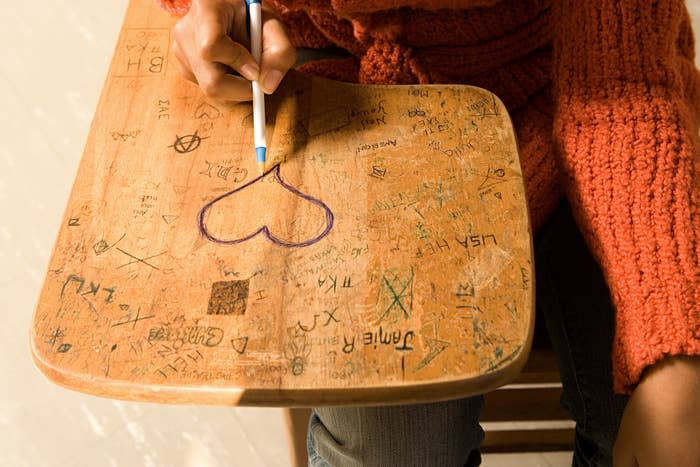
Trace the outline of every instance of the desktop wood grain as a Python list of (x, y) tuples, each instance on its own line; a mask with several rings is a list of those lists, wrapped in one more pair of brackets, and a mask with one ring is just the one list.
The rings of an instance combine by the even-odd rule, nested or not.
[(291, 406), (401, 403), (444, 399), (486, 392), (514, 378), (528, 356), (533, 324), (533, 279), (530, 232), (517, 146), (509, 116), (497, 97), (482, 89), (465, 86), (362, 86), (339, 83), (291, 73), (267, 105), (270, 170), (260, 177), (254, 160), (251, 105), (245, 103), (229, 109), (204, 100), (197, 88), (181, 79), (169, 51), (172, 20), (148, 0), (132, 0), (97, 110), (34, 317), (31, 342), (35, 362), (50, 379), (69, 388), (108, 397), (161, 402)]

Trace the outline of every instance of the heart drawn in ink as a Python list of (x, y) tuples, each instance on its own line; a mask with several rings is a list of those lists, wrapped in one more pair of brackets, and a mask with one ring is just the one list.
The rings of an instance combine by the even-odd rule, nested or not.
[[(280, 174), (280, 165), (277, 164), (262, 175), (239, 187), (216, 198), (205, 205), (199, 212), (198, 222), (200, 233), (207, 239), (215, 243), (229, 245), (242, 243), (262, 233), (272, 242), (280, 246), (292, 248), (309, 246), (319, 241), (327, 235), (333, 227), (334, 216), (330, 208), (323, 202), (300, 191), (283, 180)], [(278, 208), (281, 197), (287, 197), (289, 210), (285, 211)], [(289, 223), (289, 212), (295, 216)]]

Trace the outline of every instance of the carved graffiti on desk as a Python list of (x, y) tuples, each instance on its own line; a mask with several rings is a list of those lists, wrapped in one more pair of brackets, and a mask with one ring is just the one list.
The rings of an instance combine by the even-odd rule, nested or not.
[[(81, 169), (49, 270), (51, 283), (43, 300), (39, 346), (75, 374), (88, 367), (100, 378), (159, 387), (197, 387), (209, 395), (243, 388), (247, 396), (272, 385), (282, 394), (290, 388), (355, 388), (366, 382), (369, 387), (428, 382), (451, 371), (473, 374), (475, 369), (495, 367), (513, 357), (513, 345), (496, 337), (519, 332), (508, 327), (530, 311), (524, 298), (532, 282), (528, 263), (513, 252), (513, 232), (523, 227), (515, 209), (505, 210), (521, 193), (512, 194), (521, 176), (515, 149), (502, 148), (509, 132), (495, 127), (504, 114), (489, 94), (416, 87), (366, 89), (355, 87), (330, 92), (315, 83), (268, 98), (269, 171), (258, 177), (253, 156), (253, 120), (250, 104), (220, 107), (205, 102), (195, 87), (176, 86), (176, 73), (167, 71), (167, 30), (125, 30), (105, 102), (113, 106), (101, 112), (99, 139), (88, 146), (88, 159)], [(494, 288), (510, 286), (514, 275), (518, 295), (492, 294)], [(121, 91), (135, 96), (129, 107), (112, 103)]]
[(115, 246), (125, 238), (126, 234), (123, 234), (119, 239), (110, 244), (106, 239), (101, 239), (95, 243), (94, 243), (92, 248), (96, 256), (100, 256), (102, 254), (106, 252)]
[(207, 167), (198, 173), (206, 176), (209, 178), (215, 177), (229, 182), (229, 175), (233, 175), (231, 181), (234, 183), (242, 182), (248, 175), (248, 171), (246, 168), (236, 167), (224, 161), (220, 162), (211, 162), (207, 160), (203, 160)]
[(179, 217), (179, 215), (171, 214), (162, 214), (161, 217), (165, 223), (169, 225), (176, 221)]
[(427, 366), (440, 354), (450, 346), (450, 342), (438, 338), (438, 331), (439, 323), (436, 321), (428, 324), (421, 329), (421, 336), (428, 347), (428, 352), (418, 364), (414, 367), (413, 372), (415, 373), (421, 370)]
[(206, 119), (213, 120), (218, 118), (222, 115), (220, 110), (216, 107), (206, 102), (201, 102), (197, 107), (194, 112), (193, 117), (196, 119)]
[[(289, 361), (289, 365), (294, 376), (300, 376), (304, 371), (309, 355), (311, 354), (312, 346), (309, 340), (307, 331), (300, 326), (294, 326), (287, 329), (289, 340), (285, 348), (285, 356)], [(314, 328), (315, 326), (315, 318), (314, 320)]]
[(496, 100), (495, 96), (484, 96), (484, 97), (467, 105), (466, 109), (470, 112), (470, 116), (482, 118), (489, 117), (496, 117), (500, 116), (499, 106)]
[(133, 140), (137, 138), (141, 132), (140, 128), (139, 130), (133, 130), (113, 131), (109, 133), (114, 141), (125, 142), (131, 140)]
[(206, 347), (215, 347), (219, 345), (223, 339), (224, 335), (223, 329), (211, 326), (199, 326), (201, 325), (190, 326), (174, 327), (170, 325), (163, 325), (163, 326), (151, 328), (148, 337), (148, 342), (170, 342), (177, 350), (185, 344), (198, 345)]
[(131, 328), (134, 330), (138, 322), (146, 320), (155, 318), (155, 315), (153, 314), (146, 316), (141, 316), (141, 308), (140, 305), (137, 309), (135, 316), (132, 316), (132, 311), (127, 311), (125, 315), (122, 316), (118, 322), (112, 324), (112, 327), (116, 327), (131, 324)]
[(241, 337), (235, 338), (230, 341), (233, 348), (239, 355), (243, 355), (245, 353), (249, 340), (248, 336)]
[[(92, 280), (86, 281), (86, 279), (76, 274), (70, 274), (63, 283), (60, 294), (60, 299), (63, 300), (67, 293), (69, 285), (77, 285), (73, 292), (83, 297), (90, 295), (97, 298), (97, 294), (101, 291), (104, 292), (104, 303), (109, 303), (112, 301), (114, 293), (117, 287), (113, 286), (108, 287), (103, 287), (100, 281), (94, 281)], [(89, 282), (89, 290), (83, 291), (86, 282)]]
[(122, 50), (121, 59), (117, 60), (116, 77), (151, 77), (158, 76), (164, 73), (167, 66), (167, 57), (169, 52), (170, 38), (170, 29), (125, 29), (118, 50)]
[(392, 270), (388, 270), (382, 275), (376, 309), (377, 315), (380, 321), (387, 320), (391, 322), (397, 321), (401, 318), (408, 319), (412, 316), (413, 306), (413, 288), (414, 272), (412, 267), (408, 273), (402, 275)]
[(158, 111), (158, 120), (170, 120), (170, 99), (158, 99), (158, 105), (157, 103)]
[(209, 137), (200, 137), (197, 130), (194, 133), (181, 136), (176, 135), (175, 142), (167, 147), (173, 148), (177, 153), (181, 154), (185, 154), (194, 151), (199, 148), (199, 147), (203, 139), (208, 139)]
[(134, 255), (126, 251), (119, 247), (116, 247), (117, 250), (122, 253), (128, 257), (132, 259), (116, 268), (119, 269), (128, 266), (132, 264), (142, 264), (156, 270), (160, 270), (160, 268), (148, 261), (154, 258), (161, 256), (167, 253), (167, 251), (160, 252), (154, 255), (141, 257)]

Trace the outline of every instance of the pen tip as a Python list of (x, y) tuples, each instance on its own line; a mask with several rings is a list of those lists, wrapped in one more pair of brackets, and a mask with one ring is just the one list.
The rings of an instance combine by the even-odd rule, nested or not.
[(258, 167), (260, 175), (263, 175), (265, 171), (265, 162), (258, 162)]

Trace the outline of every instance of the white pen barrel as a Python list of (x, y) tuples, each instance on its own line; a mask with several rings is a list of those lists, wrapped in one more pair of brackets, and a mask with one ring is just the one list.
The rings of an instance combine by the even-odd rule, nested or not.
[(261, 3), (251, 3), (249, 6), (250, 29), (251, 45), (251, 52), (255, 60), (259, 63), (261, 58), (262, 48), (262, 18)]
[[(260, 87), (259, 83), (256, 79), (252, 84), (254, 115), (254, 144), (256, 148), (261, 147), (266, 147), (265, 128), (266, 124), (265, 120), (264, 99), (264, 94)], [(249, 10), (251, 41), (251, 52), (256, 62), (260, 65), (262, 50), (262, 12), (260, 3), (249, 3)]]
[(266, 124), (264, 102), (264, 94), (262, 91), (258, 82), (254, 81), (252, 84), (253, 94), (253, 105), (254, 109), (253, 113), (254, 127), (254, 147), (265, 147), (267, 146), (266, 142), (265, 131)]

